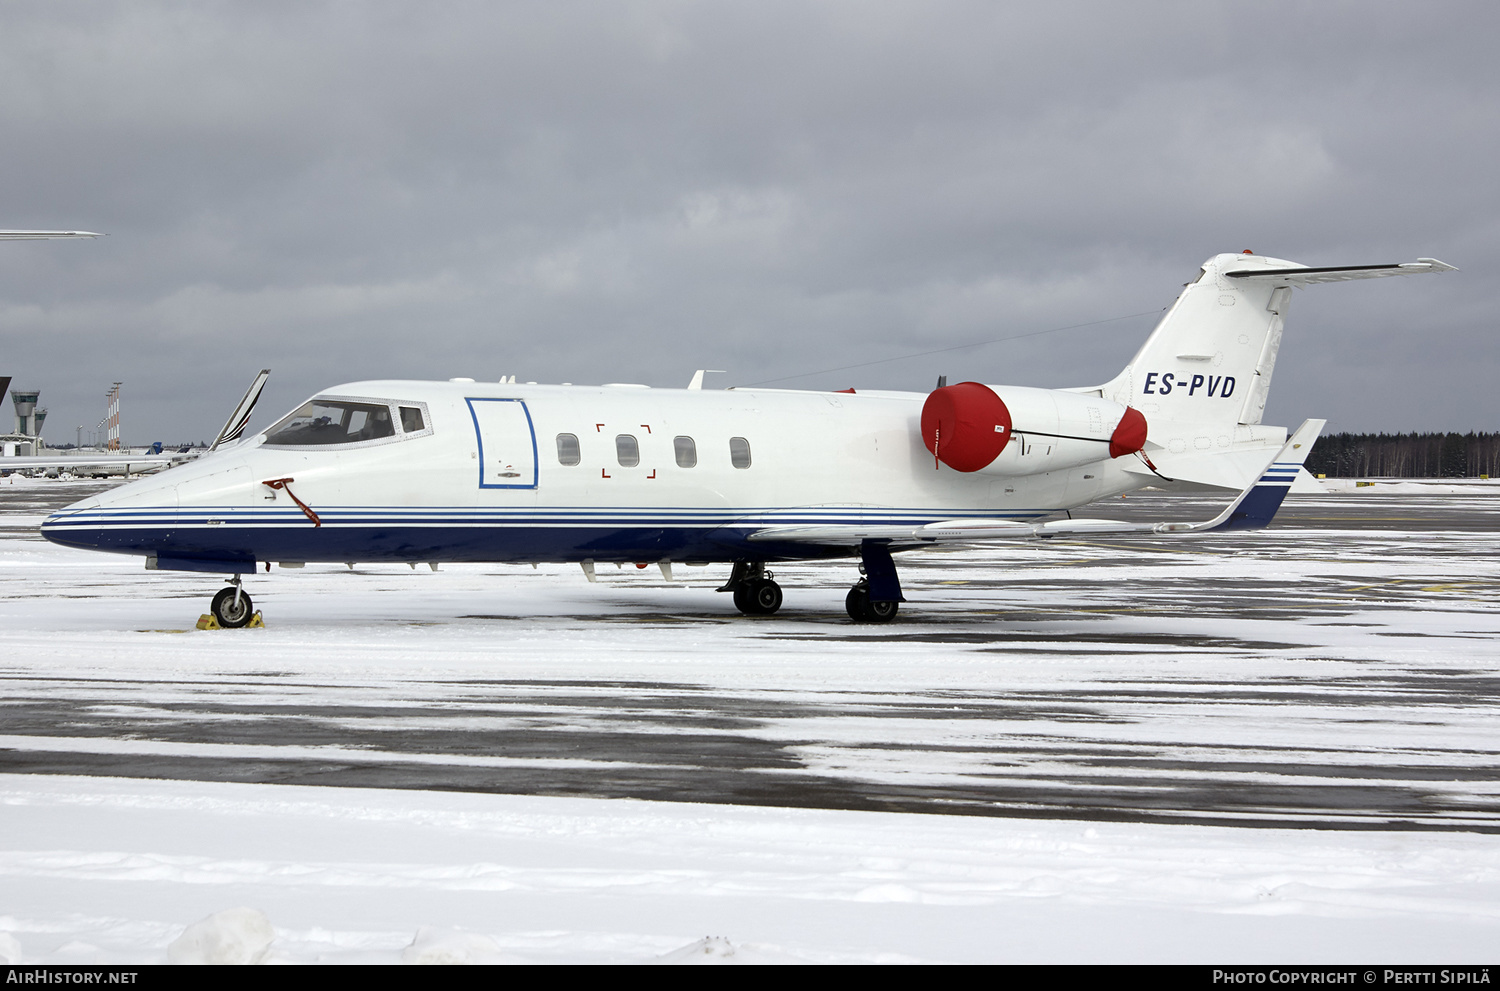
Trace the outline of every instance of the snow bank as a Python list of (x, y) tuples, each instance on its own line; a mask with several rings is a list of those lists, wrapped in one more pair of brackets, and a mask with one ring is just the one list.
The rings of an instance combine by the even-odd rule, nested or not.
[(479, 934), (423, 927), (419, 929), (412, 943), (402, 951), (401, 963), (421, 965), (487, 964), (523, 962), (503, 954), (494, 940)]
[(255, 964), (263, 961), (275, 937), (275, 932), (267, 916), (258, 910), (241, 907), (218, 912), (190, 926), (166, 948), (168, 963), (197, 965), (216, 964)]
[(1368, 478), (1364, 479), (1344, 478), (1316, 479), (1321, 491), (1331, 494), (1375, 494), (1468, 495), (1473, 496), (1500, 495), (1500, 479), (1455, 478), (1419, 479)]
[(705, 937), (686, 946), (657, 958), (653, 963), (668, 965), (736, 965), (759, 964), (804, 964), (812, 962), (771, 948), (751, 944), (737, 946), (724, 937)]

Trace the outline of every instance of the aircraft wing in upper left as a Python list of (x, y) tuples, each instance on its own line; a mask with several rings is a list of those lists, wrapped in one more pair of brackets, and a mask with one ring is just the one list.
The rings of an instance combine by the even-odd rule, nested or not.
[(61, 469), (114, 467), (118, 468), (143, 469), (154, 466), (169, 465), (176, 461), (192, 460), (189, 456), (179, 453), (162, 453), (164, 454), (69, 456), (46, 457), (26, 456), (0, 457), (0, 471), (12, 471), (45, 468), (56, 468)]
[(105, 236), (98, 233), (82, 231), (51, 231), (29, 230), (0, 230), (0, 240), (29, 240), (79, 238), (95, 238)]

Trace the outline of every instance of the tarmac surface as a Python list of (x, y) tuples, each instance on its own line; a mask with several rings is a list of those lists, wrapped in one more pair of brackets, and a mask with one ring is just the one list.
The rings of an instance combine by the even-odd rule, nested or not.
[[(278, 572), (250, 583), (271, 629), (209, 633), (159, 628), (157, 616), (197, 617), (216, 586), (209, 577), (145, 574), (135, 562), (38, 545), (35, 517), (92, 491), (76, 484), (0, 487), (0, 550), (19, 560), (0, 573), (0, 772), (423, 789), (1002, 816), (1354, 829), (1437, 829), (1500, 832), (1500, 495), (1358, 494), (1291, 498), (1271, 531), (1208, 540), (1054, 541), (898, 557), (908, 602), (891, 626), (853, 626), (842, 613), (842, 593), (855, 574), (847, 561), (781, 567), (787, 605), (776, 617), (743, 619), (714, 587), (722, 569), (690, 570), (688, 589), (630, 569), (589, 587), (575, 568), (455, 567), (419, 577), (403, 568)], [(1076, 512), (1075, 516), (1190, 520), (1210, 517), (1228, 497), (1143, 493)]]

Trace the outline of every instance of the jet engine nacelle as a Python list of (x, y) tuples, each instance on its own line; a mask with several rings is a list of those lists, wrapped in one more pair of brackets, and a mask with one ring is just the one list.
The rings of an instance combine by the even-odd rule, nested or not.
[(925, 402), (921, 418), (922, 440), (936, 460), (958, 471), (1003, 475), (1021, 475), (1076, 467), (1141, 451), (1146, 439), (1148, 425), (1140, 411), (1098, 397), (1070, 392), (965, 382), (936, 389)]

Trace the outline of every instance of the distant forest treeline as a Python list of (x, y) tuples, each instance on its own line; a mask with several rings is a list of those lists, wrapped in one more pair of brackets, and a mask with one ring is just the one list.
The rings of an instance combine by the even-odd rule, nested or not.
[(1329, 477), (1476, 477), (1482, 474), (1500, 478), (1500, 433), (1471, 433), (1466, 434), (1450, 433), (1410, 434), (1363, 434), (1341, 433), (1320, 436), (1306, 462), (1306, 469), (1314, 475), (1325, 474)]

